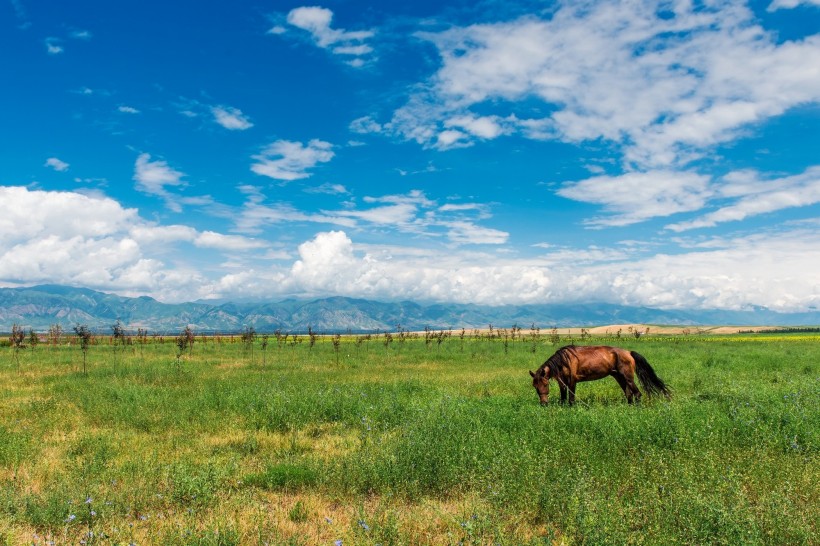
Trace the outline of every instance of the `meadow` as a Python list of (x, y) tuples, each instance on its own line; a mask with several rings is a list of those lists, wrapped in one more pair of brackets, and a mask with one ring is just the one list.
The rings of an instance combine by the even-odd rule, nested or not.
[[(816, 334), (747, 334), (724, 336), (567, 337), (536, 332), (497, 330), (493, 334), (462, 332), (358, 336), (194, 337), (192, 346), (171, 338), (92, 338), (85, 358), (76, 335), (19, 348), (0, 346), (0, 544), (344, 544), (566, 544), (818, 544), (820, 529), (820, 337)], [(549, 406), (540, 406), (528, 375), (559, 347), (569, 343), (620, 345), (642, 353), (674, 392), (673, 399), (646, 399), (629, 407), (612, 379), (579, 384), (576, 407), (558, 405), (555, 385)]]

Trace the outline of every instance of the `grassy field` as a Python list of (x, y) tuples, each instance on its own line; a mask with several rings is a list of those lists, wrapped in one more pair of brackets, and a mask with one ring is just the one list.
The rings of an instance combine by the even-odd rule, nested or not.
[(22, 348), (0, 347), (0, 544), (461, 544), (819, 544), (820, 526), (820, 340), (817, 335), (754, 335), (588, 339), (584, 343), (617, 344), (641, 352), (675, 392), (671, 401), (646, 399), (637, 407), (627, 406), (614, 379), (580, 384), (576, 407), (540, 406), (528, 374), (559, 347), (551, 336), (531, 337), (525, 332), (515, 339), (489, 336), (353, 337), (288, 340), (270, 338), (266, 351), (258, 337), (251, 352), (245, 343), (199, 339), (178, 358), (173, 338), (119, 346), (104, 337), (88, 348), (86, 373), (77, 343)]

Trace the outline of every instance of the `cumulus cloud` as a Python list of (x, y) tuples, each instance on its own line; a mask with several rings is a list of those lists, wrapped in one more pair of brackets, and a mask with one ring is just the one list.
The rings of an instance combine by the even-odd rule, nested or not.
[(740, 4), (728, 2), (709, 3), (610, 0), (591, 3), (563, 2), (548, 18), (524, 17), (513, 21), (473, 25), (417, 34), (435, 45), (441, 57), (441, 68), (384, 124), (387, 131), (428, 146), (443, 149), (468, 145), (476, 139), (490, 139), (517, 132), (529, 138), (555, 139), (576, 144), (605, 139), (621, 147), (625, 163), (646, 170), (685, 165), (715, 145), (737, 138), (743, 128), (779, 115), (793, 107), (820, 100), (820, 69), (811, 60), (820, 57), (820, 34), (800, 40), (780, 42), (758, 24), (752, 11)]
[(332, 150), (333, 146), (329, 143), (318, 139), (313, 139), (306, 145), (296, 141), (278, 140), (269, 145), (259, 154), (252, 157), (257, 161), (251, 166), (251, 170), (257, 174), (284, 181), (290, 181), (310, 177), (312, 173), (306, 172), (320, 163), (327, 163), (336, 155)]
[[(346, 63), (356, 68), (364, 66), (373, 52), (373, 48), (365, 42), (374, 36), (374, 32), (370, 30), (362, 31), (349, 31), (342, 29), (335, 29), (331, 27), (333, 12), (329, 9), (316, 6), (295, 8), (289, 12), (286, 19), (288, 24), (308, 32), (316, 45), (344, 58)], [(275, 34), (283, 34), (284, 28), (278, 25), (268, 32)]]
[(45, 166), (49, 167), (59, 172), (66, 172), (69, 168), (69, 164), (55, 157), (51, 157), (46, 160)]
[[(131, 295), (148, 294), (170, 302), (211, 297), (256, 297), (344, 295), (377, 299), (499, 304), (594, 301), (672, 308), (709, 308), (742, 309), (760, 305), (781, 311), (805, 311), (819, 306), (820, 231), (808, 223), (745, 237), (682, 241), (678, 253), (644, 254), (635, 241), (608, 249), (549, 247), (539, 256), (524, 259), (498, 252), (463, 251), (449, 247), (432, 248), (356, 244), (347, 233), (338, 230), (320, 232), (297, 247), (298, 258), (282, 265), (277, 261), (290, 259), (283, 248), (274, 253), (277, 263), (268, 262), (270, 247), (262, 240), (198, 230), (186, 225), (162, 225), (144, 220), (135, 209), (125, 208), (113, 199), (70, 192), (38, 191), (20, 187), (0, 187), (0, 284), (58, 283), (87, 286)], [(231, 264), (213, 263), (203, 269), (201, 254), (196, 267), (187, 263), (179, 245), (191, 245), (231, 254), (258, 255), (265, 265), (250, 265), (237, 272)], [(504, 238), (490, 230), (469, 235), (474, 225), (450, 225), (471, 237)], [(167, 264), (162, 256), (174, 256)]]
[(20, 187), (0, 187), (0, 282), (7, 284), (55, 283), (85, 286), (128, 294), (148, 294), (177, 300), (209, 296), (213, 289), (209, 280), (194, 268), (177, 261), (172, 267), (160, 260), (160, 254), (167, 252), (175, 255), (180, 243), (230, 253), (239, 253), (267, 247), (265, 242), (234, 235), (225, 235), (210, 231), (199, 231), (189, 226), (179, 225), (162, 226), (141, 218), (137, 210), (123, 207), (115, 200), (101, 195), (85, 195), (74, 192), (41, 191)]
[(230, 130), (246, 130), (254, 126), (253, 124), (239, 109), (225, 106), (213, 106), (211, 111), (216, 122), (223, 127)]
[[(804, 311), (820, 305), (820, 297), (815, 290), (820, 276), (811, 265), (820, 260), (820, 236), (814, 230), (795, 231), (726, 240), (705, 248), (697, 248), (675, 255), (662, 254), (646, 258), (635, 257), (627, 246), (617, 252), (594, 248), (573, 250), (559, 249), (534, 259), (508, 259), (498, 255), (445, 253), (408, 248), (358, 246), (342, 231), (323, 232), (298, 247), (299, 257), (288, 270), (271, 273), (255, 271), (253, 285), (244, 285), (232, 274), (232, 288), (247, 294), (274, 284), (284, 293), (297, 293), (314, 296), (334, 294), (381, 299), (497, 304), (593, 301), (672, 308), (703, 308), (746, 309), (758, 305), (781, 311)], [(556, 254), (582, 256), (580, 265)]]
[(118, 111), (122, 113), (133, 114), (139, 114), (140, 112), (139, 110), (133, 107), (124, 105), (122, 105), (118, 107)]

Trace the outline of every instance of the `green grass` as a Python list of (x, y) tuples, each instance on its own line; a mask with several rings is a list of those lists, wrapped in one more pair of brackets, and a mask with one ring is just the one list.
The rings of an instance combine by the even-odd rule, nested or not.
[(196, 342), (177, 368), (173, 339), (115, 350), (103, 340), (88, 351), (88, 373), (82, 372), (82, 354), (76, 346), (43, 346), (21, 352), (19, 369), (9, 347), (0, 351), (0, 543), (228, 544), (378, 544), (813, 544), (820, 530), (820, 343), (815, 335), (681, 337), (605, 340), (641, 352), (675, 393), (671, 401), (645, 398), (639, 406), (628, 406), (614, 379), (579, 384), (576, 407), (540, 406), (527, 374), (557, 349), (544, 338), (509, 341), (451, 337), (440, 344), (417, 339), (396, 340), (343, 338), (338, 355), (328, 338), (310, 348), (306, 340), (247, 352), (240, 343)]

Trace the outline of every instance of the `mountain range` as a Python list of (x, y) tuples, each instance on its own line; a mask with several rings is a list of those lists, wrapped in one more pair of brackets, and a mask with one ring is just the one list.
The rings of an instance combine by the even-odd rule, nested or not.
[(110, 332), (110, 327), (119, 320), (128, 331), (143, 328), (155, 333), (177, 332), (188, 325), (198, 332), (237, 332), (250, 325), (258, 332), (306, 332), (309, 326), (318, 333), (395, 331), (400, 327), (407, 330), (485, 328), (491, 325), (506, 328), (516, 325), (527, 329), (533, 324), (540, 328), (582, 326), (633, 323), (680, 325), (748, 325), (791, 326), (820, 324), (820, 311), (797, 313), (780, 313), (764, 308), (742, 311), (718, 310), (668, 310), (600, 303), (542, 304), (492, 306), (448, 303), (382, 302), (342, 297), (332, 297), (308, 300), (289, 299), (277, 302), (234, 302), (216, 303), (198, 302), (166, 304), (147, 296), (125, 297), (87, 289), (55, 285), (42, 285), (22, 288), (0, 288), (0, 331), (10, 331), (13, 324), (43, 332), (56, 323), (67, 329), (82, 323), (99, 332)]

